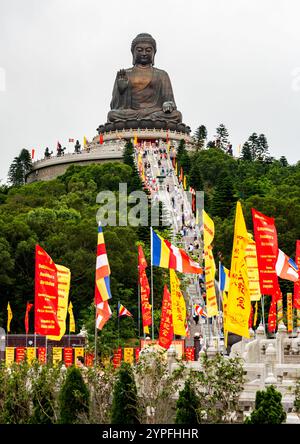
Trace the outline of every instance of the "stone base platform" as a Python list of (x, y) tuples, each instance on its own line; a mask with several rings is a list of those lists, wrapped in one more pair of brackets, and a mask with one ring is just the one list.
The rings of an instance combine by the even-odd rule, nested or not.
[(137, 137), (138, 142), (149, 142), (153, 143), (158, 140), (158, 146), (165, 146), (167, 138), (168, 137), (172, 146), (177, 147), (181, 139), (185, 139), (187, 150), (193, 150), (193, 139), (187, 134), (169, 130), (155, 129), (139, 129), (135, 130), (129, 129), (128, 130), (107, 132), (103, 134), (103, 143), (100, 145), (100, 135), (95, 136), (87, 145), (86, 148), (79, 153), (71, 153), (39, 160), (33, 163), (33, 169), (26, 179), (27, 183), (44, 180), (51, 180), (64, 173), (70, 165), (74, 164), (81, 165), (85, 165), (93, 163), (99, 163), (115, 161), (122, 161), (123, 152), (125, 145), (128, 140), (132, 140)]

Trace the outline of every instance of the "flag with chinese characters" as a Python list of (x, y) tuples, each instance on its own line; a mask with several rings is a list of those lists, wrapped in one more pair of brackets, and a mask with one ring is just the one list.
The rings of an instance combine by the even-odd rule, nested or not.
[(214, 237), (214, 222), (203, 209), (204, 241), (205, 272), (206, 294), (206, 302), (207, 316), (212, 317), (218, 315), (218, 310), (216, 294), (215, 287), (215, 276), (216, 268), (212, 250), (212, 244)]
[(164, 292), (162, 304), (161, 321), (160, 325), (159, 340), (158, 342), (160, 346), (168, 350), (172, 342), (174, 333), (173, 330), (172, 309), (171, 296), (168, 289), (166, 285), (164, 287)]
[(141, 304), (142, 318), (143, 330), (145, 334), (149, 334), (149, 328), (152, 324), (151, 310), (152, 306), (149, 302), (150, 288), (146, 272), (147, 263), (144, 254), (141, 244), (138, 247), (138, 266), (139, 278), (140, 292)]
[(182, 293), (180, 287), (180, 282), (176, 274), (175, 270), (170, 269), (170, 283), (171, 295), (172, 315), (174, 334), (186, 337), (186, 324), (185, 326), (186, 318), (186, 304)]
[(75, 332), (75, 320), (73, 312), (73, 306), (71, 301), (70, 300), (68, 308), (69, 318), (69, 333), (74, 332)]
[[(227, 332), (231, 332), (244, 337), (249, 338), (249, 331), (248, 324), (251, 306), (246, 262), (245, 258), (246, 254), (246, 250), (249, 240), (241, 204), (238, 200), (236, 208), (234, 234), (230, 274), (230, 282), (227, 302), (226, 315), (224, 325), (224, 330)], [(225, 339), (228, 338), (226, 334)]]

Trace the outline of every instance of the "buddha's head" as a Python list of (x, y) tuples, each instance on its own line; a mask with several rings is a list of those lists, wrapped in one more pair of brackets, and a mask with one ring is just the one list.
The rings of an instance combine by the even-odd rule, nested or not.
[(156, 51), (156, 42), (153, 37), (149, 34), (145, 33), (142, 33), (137, 35), (133, 41), (132, 40), (131, 50), (133, 57), (133, 65), (154, 65), (154, 58)]

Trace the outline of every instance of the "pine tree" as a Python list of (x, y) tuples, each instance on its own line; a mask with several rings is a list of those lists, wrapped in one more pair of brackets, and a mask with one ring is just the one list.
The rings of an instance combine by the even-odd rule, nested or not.
[(111, 421), (112, 424), (138, 424), (139, 422), (138, 418), (137, 397), (137, 391), (132, 370), (130, 364), (123, 362), (119, 370), (116, 382), (115, 383), (113, 393), (113, 400), (112, 404)]
[(226, 128), (224, 124), (220, 124), (216, 130), (219, 142), (219, 146), (222, 150), (226, 151), (227, 146), (229, 142), (228, 138), (229, 136), (228, 130)]
[(204, 146), (205, 139), (207, 138), (207, 130), (205, 126), (203, 124), (196, 129), (194, 136), (196, 140), (196, 144), (198, 148), (203, 148)]
[(212, 216), (218, 216), (223, 219), (228, 218), (230, 214), (234, 208), (236, 200), (234, 193), (232, 180), (226, 172), (222, 172), (217, 180), (213, 195), (211, 202), (210, 209)]
[(8, 174), (8, 179), (10, 183), (14, 186), (19, 186), (25, 184), (27, 175), (32, 169), (32, 162), (30, 154), (28, 150), (22, 149), (19, 156), (15, 157), (14, 160), (10, 166)]
[(250, 142), (245, 142), (245, 144), (243, 146), (241, 154), (242, 159), (246, 161), (251, 161), (253, 160), (252, 155), (251, 149), (249, 143)]
[(280, 164), (284, 167), (287, 167), (288, 166), (288, 162), (285, 156), (281, 156), (279, 160)]
[(178, 146), (177, 150), (176, 161), (177, 159), (178, 170), (179, 172), (181, 167), (183, 168), (184, 174), (188, 174), (189, 173), (191, 164), (190, 157), (186, 149), (185, 143), (184, 139), (181, 139)]
[(133, 168), (135, 167), (134, 156), (135, 155), (134, 151), (134, 147), (131, 141), (129, 139), (126, 144), (124, 149), (123, 156), (123, 162)]
[(89, 409), (89, 391), (83, 379), (81, 372), (78, 368), (72, 366), (67, 369), (66, 379), (62, 387), (59, 395), (60, 413), (60, 423), (65, 424), (73, 424), (78, 422), (78, 417), (80, 413), (88, 413)]
[(282, 397), (281, 393), (275, 389), (275, 387), (271, 385), (264, 391), (256, 391), (255, 407), (250, 416), (250, 417), (245, 420), (245, 423), (250, 424), (282, 424), (286, 418), (286, 414), (281, 403)]
[(266, 137), (264, 134), (260, 134), (257, 141), (256, 156), (257, 160), (258, 160), (262, 161), (266, 159), (268, 155), (268, 145)]
[(190, 380), (186, 380), (183, 390), (180, 391), (176, 406), (176, 413), (175, 424), (198, 424), (197, 415), (197, 409), (199, 405), (199, 401), (194, 389)]

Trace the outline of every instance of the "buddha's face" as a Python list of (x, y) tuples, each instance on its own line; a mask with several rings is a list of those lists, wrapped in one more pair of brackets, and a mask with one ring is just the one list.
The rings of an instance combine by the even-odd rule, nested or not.
[(150, 65), (154, 63), (154, 49), (151, 44), (147, 43), (139, 43), (134, 47), (133, 56), (133, 62), (135, 66), (135, 64), (144, 65)]

